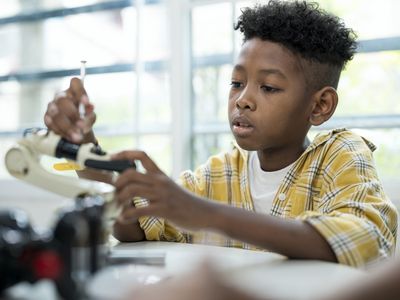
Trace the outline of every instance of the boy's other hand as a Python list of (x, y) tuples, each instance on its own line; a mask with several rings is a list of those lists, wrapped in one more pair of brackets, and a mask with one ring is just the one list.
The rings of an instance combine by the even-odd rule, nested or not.
[(134, 207), (133, 201), (126, 201), (122, 207), (121, 216), (117, 219), (113, 225), (113, 230), (112, 234), (118, 241), (123, 242), (133, 242), (145, 240), (145, 235), (139, 224), (137, 220), (130, 219), (130, 221), (128, 224), (124, 219), (124, 215), (128, 209), (130, 209)]
[(260, 299), (248, 294), (225, 281), (220, 274), (210, 266), (210, 262), (206, 262), (194, 271), (166, 279), (154, 284), (145, 285), (133, 287), (122, 299), (153, 300), (163, 299), (164, 300), (185, 300), (189, 299), (194, 300), (201, 300), (205, 299), (210, 300), (224, 300), (228, 299), (233, 300), (260, 300)]
[(118, 221), (128, 223), (132, 220), (136, 220), (139, 216), (151, 216), (162, 217), (168, 219), (177, 225), (189, 229), (200, 229), (204, 227), (206, 213), (204, 210), (208, 209), (207, 201), (203, 201), (202, 199), (179, 186), (174, 181), (161, 171), (158, 167), (148, 156), (144, 151), (124, 151), (117, 154), (113, 155), (112, 159), (125, 159), (133, 161), (138, 160), (141, 162), (146, 172), (142, 173), (134, 169), (129, 169), (122, 173), (115, 182), (116, 192), (116, 200), (122, 205), (132, 200), (133, 197), (141, 197), (147, 199), (149, 203), (148, 206), (136, 208), (135, 207), (125, 208), (123, 213)]
[[(96, 119), (96, 116), (94, 112), (94, 106), (90, 102), (81, 80), (77, 78), (72, 78), (68, 89), (56, 95), (53, 101), (48, 104), (47, 110), (44, 116), (44, 122), (48, 128), (57, 134), (73, 142), (78, 143), (95, 142), (92, 127)], [(81, 103), (84, 108), (84, 116), (81, 116), (79, 112), (79, 107)]]

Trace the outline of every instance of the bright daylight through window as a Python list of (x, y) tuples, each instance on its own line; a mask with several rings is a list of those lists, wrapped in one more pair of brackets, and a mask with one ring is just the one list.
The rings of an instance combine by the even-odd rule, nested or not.
[[(132, 148), (145, 149), (167, 173), (176, 176), (183, 169), (192, 168), (204, 162), (210, 155), (229, 148), (232, 140), (228, 126), (226, 108), (232, 63), (241, 43), (241, 36), (233, 30), (233, 24), (243, 6), (253, 5), (256, 1), (149, 0), (129, 1), (2, 0), (0, 14), (0, 36), (3, 42), (0, 51), (0, 149), (2, 156), (21, 134), (24, 128), (43, 125), (42, 117), (48, 103), (57, 91), (67, 88), (70, 78), (79, 74), (79, 64), (82, 59), (88, 60), (85, 85), (95, 106), (98, 118), (95, 129), (103, 148), (110, 151)], [(348, 26), (354, 28), (360, 41), (359, 52), (343, 73), (339, 86), (340, 101), (335, 117), (321, 128), (312, 129), (312, 136), (322, 129), (337, 127), (348, 127), (356, 130), (376, 144), (378, 148), (374, 155), (381, 178), (392, 178), (398, 175), (400, 164), (400, 105), (398, 88), (400, 84), (400, 20), (396, 14), (400, 9), (400, 1), (392, 0), (369, 1), (357, 0), (320, 0), (321, 7), (342, 17)], [(0, 177), (5, 178), (10, 175), (0, 166)], [(180, 50), (188, 56), (175, 55)]]

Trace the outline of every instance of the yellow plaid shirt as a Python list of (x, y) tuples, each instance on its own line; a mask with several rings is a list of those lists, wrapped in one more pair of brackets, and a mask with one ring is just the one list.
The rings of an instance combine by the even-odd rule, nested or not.
[[(393, 254), (395, 248), (397, 225), (397, 213), (395, 208), (385, 195), (377, 175), (372, 156), (375, 147), (365, 139), (345, 129), (338, 129), (327, 133), (319, 134), (293, 165), (284, 178), (273, 201), (270, 214), (277, 217), (303, 220), (309, 223), (327, 240), (340, 263), (357, 267), (366, 265), (388, 257)], [(247, 210), (254, 211), (248, 177), (248, 152), (236, 146), (231, 152), (211, 157), (206, 164), (199, 167), (195, 172), (187, 171), (183, 172), (180, 179), (182, 185), (197, 195), (229, 205)], [(208, 244), (249, 249), (257, 249), (252, 246), (212, 232), (183, 232), (164, 219), (152, 217), (144, 217), (139, 220), (147, 240), (158, 240)], [(145, 200), (136, 199), (135, 206), (146, 205)], [(277, 197), (283, 193), (286, 197)]]

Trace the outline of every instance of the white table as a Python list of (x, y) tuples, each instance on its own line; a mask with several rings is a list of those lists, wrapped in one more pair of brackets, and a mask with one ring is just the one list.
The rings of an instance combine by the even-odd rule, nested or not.
[(358, 280), (366, 274), (362, 271), (342, 265), (318, 261), (289, 260), (282, 256), (276, 254), (259, 251), (255, 251), (200, 245), (159, 242), (139, 242), (141, 243), (119, 244), (114, 249), (114, 254), (118, 255), (135, 257), (146, 256), (157, 258), (165, 256), (165, 265), (159, 265), (147, 266), (134, 263), (121, 266), (108, 267), (98, 274), (89, 285), (89, 289), (95, 298), (110, 299), (115, 299), (118, 294), (135, 284), (151, 284), (169, 276), (179, 275), (194, 268), (205, 259), (211, 261), (227, 280), (238, 287), (249, 292), (262, 297), (270, 296), (274, 299), (318, 299), (322, 296), (341, 288), (352, 280)]
[[(341, 288), (352, 281), (358, 281), (365, 276), (364, 272), (347, 266), (319, 261), (289, 260), (280, 255), (272, 253), (211, 246), (161, 242), (141, 242), (139, 243), (120, 244), (113, 248), (113, 254), (119, 256), (130, 257), (134, 260), (147, 260), (148, 264), (143, 264), (138, 262), (121, 265), (110, 266), (103, 269), (88, 283), (87, 287), (92, 299), (111, 300), (131, 289), (136, 284), (153, 284), (168, 277), (180, 275), (195, 268), (206, 259), (211, 262), (228, 282), (253, 295), (275, 299), (323, 299), (325, 295)], [(27, 299), (54, 300), (58, 299), (53, 284), (43, 281), (32, 286), (27, 284), (21, 284), (11, 289), (11, 299)], [(130, 299), (134, 300), (134, 296)]]
[[(135, 285), (152, 284), (171, 276), (178, 276), (195, 268), (206, 259), (211, 262), (227, 281), (249, 293), (263, 297), (269, 297), (273, 299), (322, 299), (325, 295), (341, 288), (352, 281), (357, 281), (365, 276), (365, 272), (342, 265), (318, 261), (294, 260), (289, 260), (282, 256), (273, 253), (200, 245), (159, 242), (141, 242), (137, 243), (120, 244), (113, 248), (113, 255), (128, 257), (146, 261), (151, 264), (143, 264), (139, 262), (120, 265), (110, 266), (103, 269), (89, 282), (87, 288), (92, 298), (106, 300), (117, 299)], [(41, 282), (32, 286), (27, 284), (21, 284), (11, 289), (11, 299), (32, 299), (53, 300), (57, 299), (56, 292), (50, 282)], [(165, 262), (160, 264), (160, 260)]]

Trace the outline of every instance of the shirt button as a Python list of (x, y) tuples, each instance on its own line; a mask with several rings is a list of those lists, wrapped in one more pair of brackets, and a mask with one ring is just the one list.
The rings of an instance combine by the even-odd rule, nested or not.
[(284, 193), (280, 193), (278, 196), (278, 198), (280, 201), (284, 201), (286, 199), (286, 195)]

